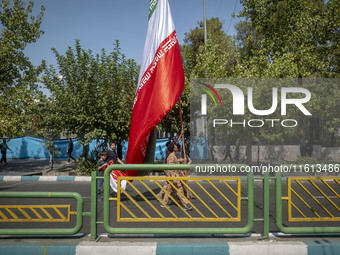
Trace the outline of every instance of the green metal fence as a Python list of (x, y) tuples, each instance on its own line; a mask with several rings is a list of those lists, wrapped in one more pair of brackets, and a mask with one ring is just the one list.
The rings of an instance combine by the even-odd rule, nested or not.
[[(292, 234), (306, 234), (329, 233), (340, 233), (340, 227), (335, 226), (329, 227), (331, 226), (317, 226), (307, 227), (303, 226), (295, 227), (294, 226), (288, 227), (283, 225), (283, 208), (282, 201), (285, 200), (282, 195), (282, 181), (281, 174), (279, 171), (276, 175), (275, 179), (276, 183), (275, 193), (276, 211), (276, 225), (279, 230), (283, 233)], [(337, 203), (339, 207), (339, 198), (337, 198), (338, 202)], [(308, 177), (311, 179), (315, 179), (315, 177)], [(318, 220), (313, 220), (314, 224)], [(319, 222), (323, 221), (320, 217)], [(311, 210), (315, 212), (313, 208), (310, 208)], [(338, 213), (338, 218), (339, 216), (339, 211), (337, 211)], [(321, 180), (321, 177), (317, 178)], [(323, 192), (320, 192), (321, 196)], [(338, 185), (339, 189), (340, 185)], [(334, 220), (329, 220), (332, 221)]]
[[(279, 231), (286, 233), (296, 234), (321, 233), (340, 233), (340, 227), (331, 226), (321, 227), (287, 226), (283, 223), (284, 215), (283, 209), (286, 198), (282, 196), (283, 192), (281, 173), (277, 173), (275, 177), (270, 177), (268, 171), (261, 176), (255, 176), (251, 173), (248, 173), (246, 179), (246, 196), (236, 197), (246, 204), (241, 219), (237, 216), (237, 220), (245, 223), (240, 227), (191, 227), (187, 228), (171, 227), (132, 227), (119, 227), (112, 223), (110, 217), (113, 213), (113, 204), (121, 202), (121, 196), (119, 192), (117, 198), (110, 198), (110, 172), (113, 170), (135, 170), (151, 172), (160, 172), (166, 170), (190, 170), (190, 165), (168, 165), (142, 164), (138, 165), (118, 165), (110, 166), (105, 172), (103, 177), (97, 176), (96, 171), (92, 171), (91, 192), (91, 207), (90, 212), (84, 212), (84, 201), (80, 194), (71, 192), (0, 192), (0, 198), (34, 198), (53, 199), (57, 198), (72, 199), (76, 200), (76, 209), (69, 206), (41, 206), (3, 205), (0, 206), (0, 222), (69, 222), (72, 217), (76, 223), (74, 227), (68, 228), (31, 228), (27, 229), (5, 228), (0, 228), (0, 235), (72, 235), (78, 233), (83, 225), (83, 216), (90, 216), (91, 240), (95, 240), (97, 235), (97, 225), (102, 224), (106, 232), (112, 234), (245, 234), (251, 232), (255, 222), (262, 222), (262, 237), (269, 237), (269, 216), (270, 194), (269, 185), (270, 181), (275, 181), (276, 224)], [(262, 180), (263, 198), (263, 207), (262, 209), (263, 217), (259, 218), (254, 217), (254, 180)], [(97, 220), (97, 179), (104, 178), (103, 220)], [(190, 187), (190, 185), (184, 184), (190, 179), (203, 189), (201, 184), (197, 183), (197, 178), (183, 177), (177, 177), (184, 185)], [(339, 201), (339, 196), (331, 199), (328, 195), (326, 199), (336, 208), (340, 208)], [(160, 224), (172, 222), (165, 217), (156, 221)], [(329, 184), (325, 185), (335, 194), (339, 194)], [(157, 177), (144, 177), (150, 181), (156, 181)], [(236, 189), (230, 188), (230, 192), (241, 194)], [(146, 201), (152, 208), (157, 200), (150, 202)], [(137, 192), (144, 200), (148, 199), (141, 192)], [(339, 211), (335, 211), (334, 218), (339, 218)], [(172, 178), (158, 177), (160, 179), (170, 181)], [(235, 181), (241, 178), (230, 177), (230, 181)], [(335, 188), (340, 190), (340, 182), (338, 181), (334, 184), (339, 186)], [(217, 193), (222, 193), (217, 187), (213, 186)], [(208, 182), (216, 181), (216, 177), (211, 180), (207, 177)], [(146, 187), (147, 190), (155, 194), (151, 188)], [(212, 195), (206, 192), (206, 196), (211, 198)], [(234, 165), (239, 169), (242, 165)], [(143, 180), (142, 176), (135, 180)], [(319, 188), (318, 189), (322, 193), (326, 193)], [(241, 211), (241, 206), (236, 208)], [(198, 198), (202, 202), (204, 202), (202, 198)], [(232, 217), (224, 222), (232, 220)], [(218, 202), (218, 207), (222, 207)], [(176, 208), (181, 208), (178, 204)], [(181, 217), (179, 221), (184, 221)], [(118, 179), (118, 184), (121, 180), (122, 179)], [(222, 194), (228, 201), (228, 198)], [(223, 178), (227, 181), (227, 177)]]
[(253, 227), (254, 219), (254, 211), (253, 209), (254, 205), (253, 186), (254, 180), (251, 173), (248, 176), (248, 184), (247, 182), (248, 196), (241, 199), (247, 200), (248, 204), (248, 208), (247, 223), (244, 227), (236, 228), (159, 228), (121, 228), (115, 227), (110, 225), (110, 204), (109, 196), (110, 198), (109, 179), (110, 171), (114, 169), (117, 170), (129, 170), (152, 171), (177, 170), (190, 170), (190, 165), (148, 165), (142, 164), (140, 165), (117, 165), (111, 166), (105, 171), (104, 176), (104, 209), (104, 227), (107, 232), (113, 234), (240, 234), (249, 233)]
[[(76, 200), (76, 211), (67, 210), (68, 214), (65, 218), (70, 219), (70, 213), (76, 216), (76, 225), (72, 228), (23, 228), (19, 229), (11, 228), (0, 228), (0, 235), (72, 235), (79, 232), (83, 224), (83, 217), (87, 214), (83, 212), (84, 202), (82, 197), (79, 193), (67, 192), (0, 192), (0, 198), (18, 198), (22, 199), (29, 198), (34, 198), (38, 199), (45, 198), (53, 199), (60, 198), (64, 199), (67, 198)], [(0, 213), (0, 219), (5, 220), (14, 219), (10, 222), (22, 222), (23, 220), (34, 222), (54, 222), (55, 217), (43, 205), (38, 209), (33, 206), (28, 207), (33, 211), (28, 213), (27, 208), (23, 208), (19, 205), (15, 206), (11, 205), (9, 206), (1, 206), (4, 211)], [(57, 211), (57, 218), (62, 219), (64, 215), (59, 211)], [(16, 207), (17, 212), (14, 212)], [(7, 211), (8, 216), (5, 215)]]

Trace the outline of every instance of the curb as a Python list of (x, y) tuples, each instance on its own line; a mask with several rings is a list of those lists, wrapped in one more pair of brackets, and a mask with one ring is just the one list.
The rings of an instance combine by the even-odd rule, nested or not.
[(34, 181), (47, 182), (62, 181), (81, 182), (91, 182), (91, 177), (89, 176), (0, 176), (0, 181), (9, 182), (28, 181)]
[(104, 255), (132, 254), (147, 255), (151, 254), (158, 255), (183, 254), (187, 255), (194, 254), (233, 255), (233, 254), (258, 255), (268, 254), (281, 255), (305, 255), (324, 254), (329, 255), (338, 253), (340, 249), (340, 241), (309, 241), (305, 242), (299, 241), (278, 241), (272, 240), (250, 241), (234, 241), (230, 242), (224, 241), (201, 241), (192, 239), (191, 241), (186, 240), (184, 241), (178, 240), (166, 240), (157, 242), (149, 241), (111, 241), (107, 242), (81, 241), (66, 241), (58, 242), (54, 240), (38, 241), (27, 241), (18, 243), (14, 240), (0, 243), (0, 254), (8, 255), (11, 254), (24, 254), (28, 255), (43, 254), (57, 254), (76, 255), (99, 254)]
[[(91, 177), (89, 176), (0, 176), (0, 183), (1, 181), (8, 182), (29, 181), (51, 182), (58, 181), (64, 181), (83, 182), (91, 182)], [(241, 177), (241, 181), (246, 181), (249, 179), (246, 177)], [(286, 181), (287, 177), (282, 177), (281, 179), (282, 181)], [(263, 180), (259, 180), (255, 179), (254, 181), (261, 181)]]

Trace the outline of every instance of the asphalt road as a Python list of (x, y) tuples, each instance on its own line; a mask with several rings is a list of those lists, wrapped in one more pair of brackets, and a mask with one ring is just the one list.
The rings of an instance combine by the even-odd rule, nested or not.
[[(91, 201), (90, 196), (90, 183), (60, 182), (48, 182), (23, 181), (19, 182), (1, 182), (0, 191), (5, 191), (9, 192), (16, 191), (30, 192), (34, 191), (55, 192), (77, 192), (84, 198), (84, 212), (90, 212)], [(178, 227), (195, 227), (199, 228), (208, 227), (241, 227), (246, 225), (247, 209), (247, 200), (241, 201), (241, 222), (132, 222), (115, 222), (117, 205), (115, 201), (110, 201), (110, 218), (113, 218), (109, 225), (117, 227), (155, 227), (159, 228)], [(16, 199), (0, 198), (0, 205), (19, 204), (33, 205), (38, 203), (41, 204), (71, 204), (73, 211), (76, 206), (73, 199), (30, 199)], [(61, 227), (66, 228), (74, 226), (75, 222), (72, 215), (70, 223), (0, 223), (0, 228), (56, 228)], [(254, 181), (254, 214), (255, 218), (263, 218), (263, 196), (262, 181)], [(207, 205), (222, 218), (223, 212), (211, 199), (198, 184), (190, 184), (193, 190), (197, 192), (197, 195), (206, 201)], [(274, 181), (270, 181), (270, 232), (277, 232), (275, 221), (275, 192)], [(145, 187), (140, 183), (135, 181), (134, 184), (141, 193), (150, 200), (153, 205), (164, 215), (170, 215), (165, 208), (161, 208), (159, 203)], [(128, 187), (127, 191), (129, 196), (133, 197), (142, 208), (151, 215), (152, 211), (149, 205), (136, 193), (132, 187)], [(201, 184), (207, 191), (217, 196), (217, 200), (222, 204), (227, 204), (226, 209), (234, 218), (236, 211), (218, 195), (216, 189), (207, 184)], [(236, 190), (235, 182), (230, 184), (231, 189), (217, 180), (215, 183), (218, 189), (226, 189), (227, 196), (231, 203), (236, 203), (236, 196), (233, 197), (233, 193), (232, 189)], [(325, 188), (329, 191), (324, 191), (330, 197), (330, 201), (320, 196), (316, 196), (317, 200), (327, 204), (328, 208), (332, 201), (338, 207), (340, 207), (340, 201), (334, 192), (332, 193), (329, 188)], [(291, 226), (314, 226), (318, 223), (318, 226), (339, 226), (339, 224), (332, 222), (315, 223), (311, 222), (295, 223), (288, 223), (284, 215), (284, 224)], [(128, 197), (124, 196), (121, 202), (134, 214), (140, 217), (145, 216)], [(314, 198), (304, 192), (299, 184), (295, 184), (294, 187), (309, 205), (316, 203)], [(189, 200), (205, 215), (212, 216), (211, 210), (201, 204), (199, 198)], [(310, 215), (311, 211), (302, 200), (297, 199), (295, 203), (302, 211), (306, 216)], [(90, 216), (84, 216), (83, 226), (80, 232), (86, 234), (90, 233)], [(98, 221), (103, 221), (103, 200), (98, 200), (97, 209)], [(262, 222), (255, 222), (252, 233), (262, 233), (263, 227)], [(247, 183), (242, 180), (241, 187), (241, 197), (247, 197)], [(184, 216), (184, 213), (177, 205), (173, 204), (169, 206), (176, 214)], [(329, 184), (337, 194), (340, 194), (340, 186), (336, 184)], [(154, 184), (148, 184), (151, 190), (156, 194), (160, 189)], [(99, 235), (101, 233), (106, 233), (102, 224), (98, 224), (97, 230)], [(328, 210), (337, 217), (339, 217), (340, 212), (334, 208)], [(121, 212), (122, 217), (129, 217), (129, 213), (122, 209)], [(285, 202), (283, 202), (283, 214), (287, 215), (287, 207)], [(194, 218), (199, 214), (193, 210), (189, 212)], [(312, 185), (307, 183), (308, 189), (313, 188)], [(324, 218), (324, 212), (318, 214)], [(283, 190), (287, 185), (283, 183)], [(317, 210), (323, 210), (319, 208)]]

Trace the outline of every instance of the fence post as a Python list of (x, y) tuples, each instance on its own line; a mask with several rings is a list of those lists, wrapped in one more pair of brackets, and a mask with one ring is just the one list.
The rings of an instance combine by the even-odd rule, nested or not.
[(269, 185), (269, 171), (267, 171), (264, 173), (263, 186), (263, 236), (264, 238), (268, 238), (269, 236), (269, 200), (270, 196)]
[(276, 225), (281, 233), (282, 231), (279, 226), (282, 226), (282, 209), (283, 211), (282, 204), (282, 185), (281, 172), (277, 172), (275, 175), (275, 202), (276, 214), (275, 212), (276, 217), (275, 219)]
[(96, 225), (97, 219), (97, 171), (92, 171), (91, 174), (91, 220), (90, 218), (91, 226), (90, 224), (91, 231), (90, 240), (92, 241), (96, 240), (97, 234), (97, 223)]

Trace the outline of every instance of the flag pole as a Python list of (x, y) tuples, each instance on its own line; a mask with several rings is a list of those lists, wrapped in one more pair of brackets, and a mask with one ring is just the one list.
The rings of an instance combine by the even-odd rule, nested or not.
[[(180, 120), (181, 128), (181, 132), (183, 129), (183, 123), (182, 118), (181, 107), (181, 103), (180, 98), (178, 102), (179, 106), (179, 112)], [(182, 135), (182, 141), (183, 155), (185, 161), (186, 159), (186, 152), (185, 147), (184, 132)]]
[[(183, 130), (183, 125), (181, 109), (181, 103), (180, 98), (178, 102), (179, 106), (179, 112), (181, 128), (182, 138), (182, 144), (183, 152), (184, 162), (186, 165), (186, 151), (185, 147), (184, 132), (182, 132)], [(188, 199), (190, 196), (189, 191), (187, 186), (185, 186), (186, 194)], [(185, 171), (185, 177), (189, 176), (188, 175), (188, 171), (186, 169)], [(188, 184), (188, 181), (186, 181), (186, 184)]]

